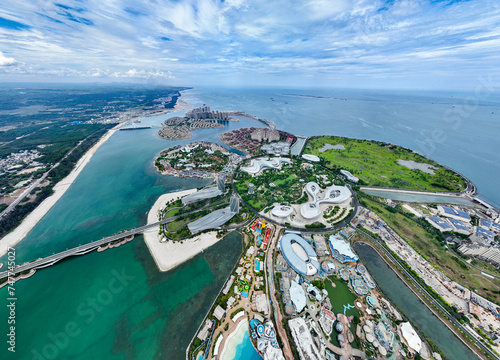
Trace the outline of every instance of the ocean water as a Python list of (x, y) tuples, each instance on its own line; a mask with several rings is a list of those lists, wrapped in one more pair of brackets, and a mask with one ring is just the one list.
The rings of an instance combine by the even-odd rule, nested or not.
[[(186, 347), (241, 251), (241, 238), (230, 238), (183, 265), (167, 273), (159, 273), (141, 237), (119, 248), (68, 259), (16, 284), (17, 308), (17, 354), (8, 353), (6, 343), (0, 350), (0, 358), (15, 359), (179, 359), (184, 357)], [(184, 100), (195, 105), (206, 104), (217, 110), (239, 110), (274, 121), (278, 128), (300, 135), (330, 134), (387, 141), (411, 148), (462, 173), (475, 182), (485, 200), (499, 206), (500, 196), (496, 191), (500, 170), (498, 103), (489, 98), (481, 99), (477, 107), (461, 114), (461, 123), (450, 123), (449, 111), (459, 108), (467, 94), (439, 94), (303, 90), (273, 90), (195, 89), (184, 92)], [(153, 167), (154, 157), (165, 148), (194, 141), (219, 141), (220, 134), (236, 127), (261, 126), (255, 120), (243, 119), (238, 123), (230, 123), (227, 129), (207, 129), (195, 131), (193, 138), (180, 141), (169, 141), (158, 137), (157, 129), (117, 132), (97, 152), (68, 191), (16, 248), (18, 264), (145, 224), (147, 212), (162, 192), (203, 186), (207, 181), (179, 179), (158, 174)], [(121, 290), (109, 296), (110, 285), (122, 270), (131, 278)], [(7, 334), (7, 307), (2, 305), (0, 309), (0, 332)], [(173, 114), (143, 119), (143, 125), (157, 125)], [(89, 301), (99, 296), (103, 305), (93, 309)], [(446, 129), (446, 137), (436, 138), (436, 130)], [(324, 98), (281, 95), (291, 93), (319, 96)], [(1, 299), (7, 299), (7, 288), (2, 288), (0, 294)]]
[[(306, 136), (321, 135), (334, 135), (390, 142), (409, 148), (463, 174), (476, 184), (481, 198), (500, 208), (500, 194), (497, 190), (500, 174), (500, 95), (483, 89), (477, 93), (396, 91), (303, 89), (299, 90), (281, 89), (213, 89), (202, 88), (185, 91), (185, 101), (198, 105), (206, 104), (215, 109), (240, 110), (273, 121), (279, 129)], [(289, 96), (290, 94), (316, 96), (312, 97)]]

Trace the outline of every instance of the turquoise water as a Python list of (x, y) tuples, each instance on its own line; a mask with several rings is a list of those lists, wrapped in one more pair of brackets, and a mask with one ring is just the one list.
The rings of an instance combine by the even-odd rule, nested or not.
[(439, 347), (447, 359), (458, 360), (471, 360), (477, 358), (421, 301), (402, 281), (384, 261), (372, 247), (362, 243), (356, 243), (355, 248), (356, 252), (380, 287), (384, 292), (397, 306), (431, 341)]
[[(119, 248), (69, 259), (16, 284), (17, 306), (17, 354), (8, 354), (5, 347), (0, 349), (0, 359), (34, 359), (38, 354), (46, 359), (180, 359), (184, 357), (185, 349), (241, 251), (241, 239), (235, 238), (222, 242), (181, 266), (167, 273), (159, 273), (141, 237)], [(500, 176), (499, 132), (498, 102), (483, 104), (464, 121), (458, 129), (448, 132), (449, 138), (433, 148), (420, 145), (437, 126), (442, 127), (443, 112), (458, 101), (446, 94), (439, 94), (438, 98), (419, 94), (399, 94), (364, 92), (306, 91), (313, 94), (333, 95), (349, 100), (302, 98), (279, 95), (293, 91), (265, 90), (229, 90), (199, 89), (186, 91), (185, 101), (198, 105), (205, 103), (218, 110), (240, 110), (273, 121), (279, 129), (302, 135), (330, 134), (388, 141), (409, 147), (461, 172), (475, 182), (484, 198), (494, 204), (500, 204), (500, 193), (496, 192), (496, 181)], [(145, 224), (147, 212), (159, 196), (165, 192), (202, 186), (208, 181), (181, 179), (159, 175), (153, 167), (154, 156), (165, 148), (194, 141), (219, 141), (220, 133), (236, 128), (262, 125), (254, 120), (242, 118), (240, 123), (229, 123), (228, 128), (197, 130), (192, 138), (180, 141), (168, 141), (157, 136), (157, 129), (117, 132), (97, 152), (67, 192), (17, 247), (17, 262), (21, 263)], [(133, 278), (121, 290), (109, 296), (110, 286), (116, 273), (123, 270)], [(3, 304), (0, 308), (0, 331), (6, 331), (7, 308)], [(159, 125), (168, 115), (143, 119), (143, 125)], [(88, 302), (98, 296), (105, 305), (92, 311)], [(7, 299), (7, 288), (2, 288), (0, 298)]]
[(261, 360), (262, 358), (252, 345), (249, 335), (248, 330), (246, 330), (245, 335), (242, 342), (236, 347), (236, 353), (234, 359), (235, 360)]
[[(188, 344), (241, 252), (241, 237), (236, 234), (183, 265), (167, 273), (159, 273), (141, 237), (121, 247), (70, 259), (38, 272), (32, 277), (16, 284), (17, 304), (17, 350), (15, 354), (7, 353), (6, 347), (0, 349), (0, 358), (31, 359), (39, 355), (47, 359), (154, 359), (159, 358), (178, 359), (183, 357)], [(223, 129), (205, 130), (188, 140), (168, 141), (158, 137), (155, 129), (117, 132), (98, 150), (72, 186), (17, 247), (17, 264), (44, 256), (127, 229), (131, 229), (144, 224), (149, 210), (159, 196), (165, 192), (202, 186), (209, 181), (182, 179), (159, 175), (153, 167), (154, 156), (169, 146), (212, 138), (216, 139)], [(108, 285), (114, 273), (123, 269), (136, 280), (110, 299), (106, 298)], [(101, 293), (107, 305), (91, 319), (87, 301)], [(58, 335), (65, 332), (68, 324), (72, 334), (79, 333), (65, 342), (65, 335), (57, 344)], [(0, 307), (0, 320), (8, 317), (6, 305)], [(7, 321), (0, 321), (0, 331), (7, 333)], [(1, 288), (0, 295), (1, 299), (7, 299), (7, 288)], [(146, 122), (161, 122), (161, 118), (148, 118)]]
[[(55, 266), (40, 270), (31, 278), (18, 282), (15, 286), (18, 299), (16, 304), (17, 318), (17, 350), (15, 354), (6, 353), (4, 348), (0, 349), (1, 359), (32, 359), (39, 355), (46, 359), (170, 359), (175, 360), (185, 358), (186, 347), (227, 278), (242, 250), (241, 235), (233, 233), (215, 245), (172, 271), (164, 273), (158, 271), (141, 237), (120, 247), (99, 253), (94, 252), (67, 260)], [(8, 313), (3, 305), (0, 309), (0, 319), (7, 319)], [(0, 294), (3, 300), (7, 298), (7, 288), (1, 288)], [(7, 333), (6, 321), (1, 321), (0, 331)]]
[(364, 190), (365, 193), (371, 195), (388, 199), (411, 202), (438, 203), (446, 203), (466, 205), (474, 205), (471, 201), (462, 198), (447, 196), (427, 195), (413, 194), (394, 192), (371, 190)]

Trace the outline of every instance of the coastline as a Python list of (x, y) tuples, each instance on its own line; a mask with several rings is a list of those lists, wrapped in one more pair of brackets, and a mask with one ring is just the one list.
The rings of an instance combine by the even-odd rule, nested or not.
[[(231, 357), (228, 358), (233, 359), (236, 353), (236, 347), (243, 342), (245, 334), (242, 330), (243, 325), (248, 325), (248, 320), (246, 316), (236, 325), (236, 327), (223, 341), (219, 359), (224, 360), (226, 355)], [(229, 347), (230, 342), (234, 338), (240, 341), (233, 347)], [(246, 331), (248, 329), (243, 329)], [(239, 336), (236, 338), (234, 337)], [(241, 330), (241, 335), (240, 333)]]
[[(216, 231), (213, 231), (195, 236), (196, 239), (191, 238), (182, 242), (172, 242), (174, 241), (160, 242), (159, 231), (159, 225), (144, 231), (144, 240), (159, 270), (163, 272), (168, 271), (190, 259), (221, 240), (216, 237)], [(196, 192), (196, 189), (190, 189), (161, 195), (157, 200), (149, 212), (147, 219), (147, 224), (153, 223), (158, 221), (157, 213), (168, 201)]]
[(4, 238), (0, 239), (0, 257), (7, 253), (9, 248), (14, 246), (24, 239), (27, 235), (45, 215), (58, 201), (70, 187), (98, 149), (103, 144), (122, 126), (127, 123), (121, 123), (111, 129), (93, 146), (80, 158), (69, 175), (54, 185), (53, 189), (54, 193), (39, 204), (14, 230), (7, 234)]

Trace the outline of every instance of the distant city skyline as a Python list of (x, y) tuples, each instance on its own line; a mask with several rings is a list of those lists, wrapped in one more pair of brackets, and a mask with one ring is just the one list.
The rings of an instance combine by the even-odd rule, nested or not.
[(500, 84), (500, 2), (493, 0), (305, 0), (300, 1), (192, 0), (165, 1), (123, 0), (52, 1), (48, 0), (23, 0), (0, 4), (0, 82), (131, 82), (183, 86), (237, 86), (334, 87), (413, 89), (473, 89), (488, 83)]

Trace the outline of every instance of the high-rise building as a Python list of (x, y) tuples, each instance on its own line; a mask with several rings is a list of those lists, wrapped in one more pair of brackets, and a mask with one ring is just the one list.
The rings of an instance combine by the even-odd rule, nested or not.
[(236, 196), (232, 196), (230, 200), (230, 211), (235, 214), (239, 212), (239, 201), (237, 197)]
[(225, 191), (225, 174), (222, 173), (218, 175), (217, 180), (217, 187), (223, 194)]

